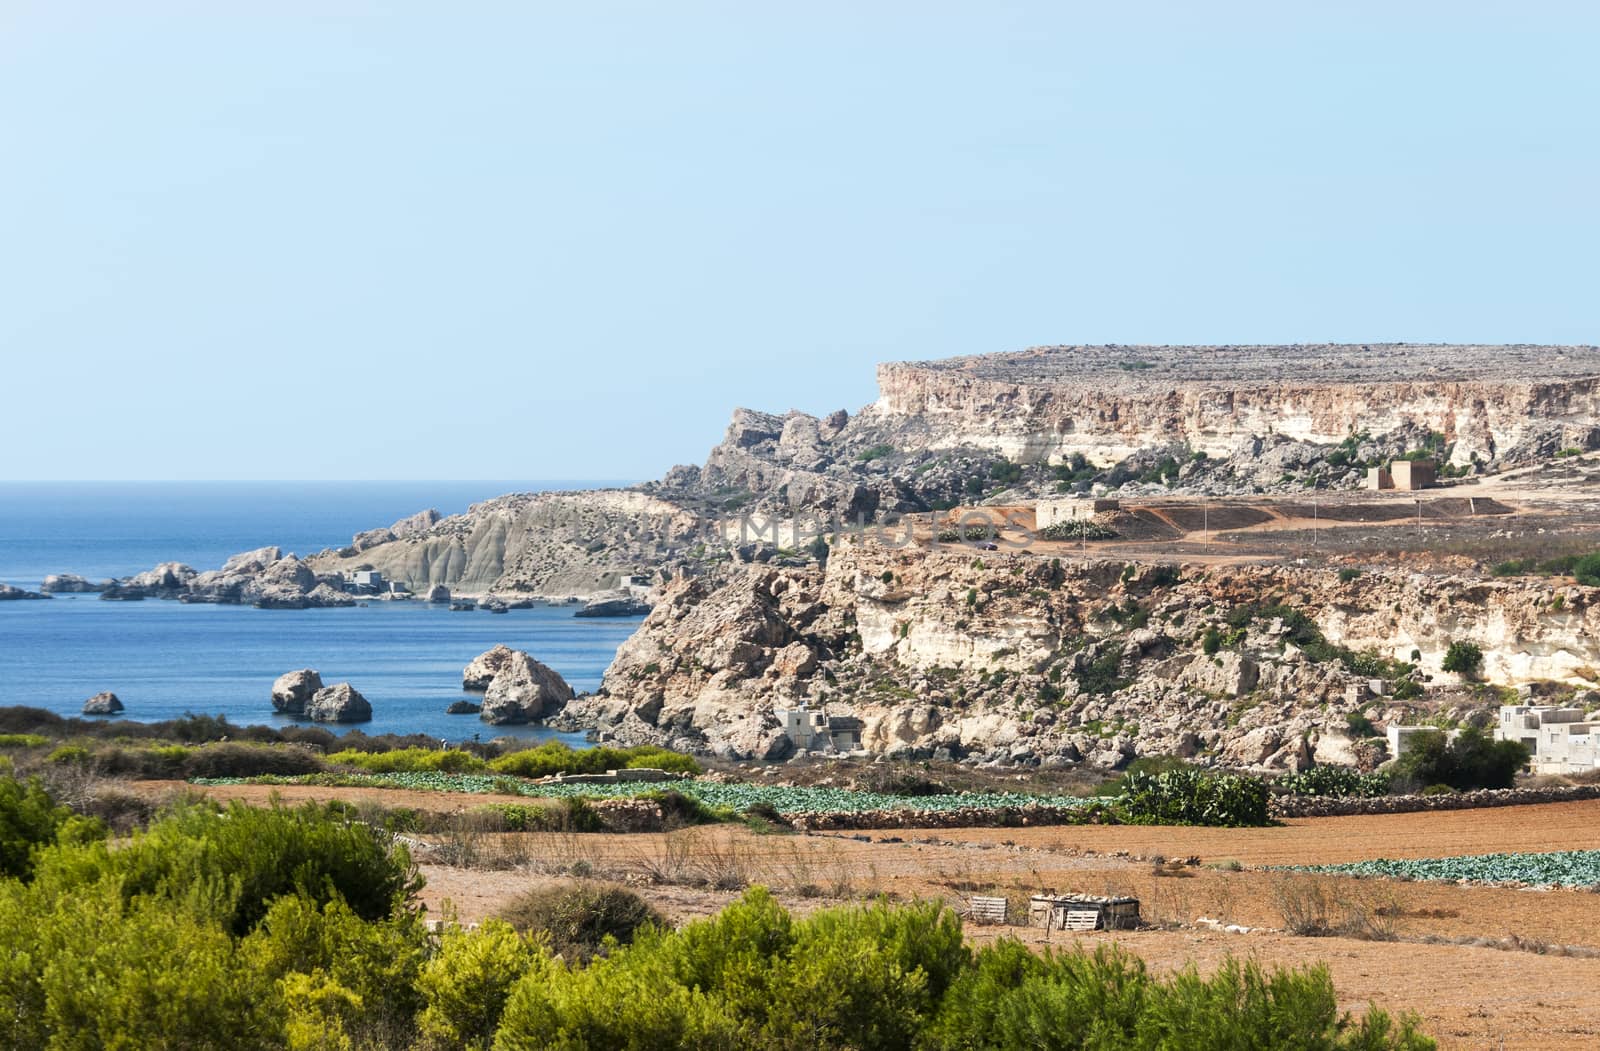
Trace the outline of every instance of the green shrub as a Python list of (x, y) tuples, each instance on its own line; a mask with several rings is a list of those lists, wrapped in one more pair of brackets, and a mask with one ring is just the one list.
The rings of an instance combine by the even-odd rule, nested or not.
[(0, 748), (4, 749), (41, 747), (49, 743), (49, 739), (43, 736), (35, 734), (11, 734), (0, 734)]
[(1572, 568), (1572, 574), (1580, 584), (1593, 587), (1600, 586), (1600, 553), (1592, 553), (1576, 560)]
[(699, 763), (691, 756), (652, 746), (641, 746), (626, 748), (600, 747), (576, 750), (558, 741), (550, 741), (533, 748), (512, 752), (490, 761), (489, 768), (495, 772), (524, 777), (543, 777), (561, 773), (602, 773), (612, 769), (660, 768), (669, 772), (693, 775), (702, 772)]
[(497, 1028), (512, 988), (524, 975), (549, 966), (548, 954), (537, 944), (522, 936), (507, 922), (490, 919), (473, 932), (454, 925), (445, 931), (437, 950), (422, 968), (417, 984), (426, 1004), (417, 1021), (423, 1035), (447, 1047), (485, 1047)]
[(340, 897), (364, 920), (379, 920), (406, 906), (421, 885), (405, 849), (368, 826), (347, 821), (336, 811), (310, 803), (298, 808), (254, 808), (235, 802), (223, 811), (200, 805), (184, 806), (115, 850), (100, 842), (39, 852), (34, 878), (54, 894), (71, 894), (103, 879), (118, 883), (124, 900), (146, 895), (180, 903), (202, 894), (205, 910), (230, 932), (241, 936), (256, 926), (278, 896), (298, 893), (320, 904)]
[(71, 810), (56, 803), (36, 778), (22, 783), (10, 776), (0, 777), (0, 876), (27, 880), (32, 876), (36, 852), (42, 847), (62, 841), (79, 842), (100, 838), (105, 834), (103, 826), (96, 820), (76, 817)]
[(369, 772), (419, 772), (476, 773), (489, 769), (489, 764), (472, 753), (455, 749), (404, 748), (386, 752), (366, 752), (354, 750), (346, 750), (329, 754), (325, 760), (330, 764), (352, 765)]
[(1450, 643), (1441, 666), (1444, 672), (1456, 673), (1468, 678), (1475, 677), (1481, 669), (1483, 658), (1482, 650), (1477, 644), (1469, 641), (1460, 640)]
[(1370, 738), (1378, 736), (1378, 731), (1375, 725), (1366, 713), (1357, 711), (1347, 713), (1346, 717), (1347, 731), (1352, 738)]
[(1529, 758), (1527, 748), (1518, 741), (1495, 741), (1476, 728), (1463, 729), (1452, 741), (1442, 731), (1425, 731), (1409, 739), (1406, 753), (1393, 764), (1395, 777), (1417, 785), (1429, 786), (1443, 784), (1460, 791), (1484, 788), (1501, 789), (1513, 787), (1517, 772), (1527, 764)]
[(1362, 576), (1362, 570), (1358, 568), (1348, 567), (1339, 570), (1338, 576), (1339, 582), (1347, 583), (1352, 582)]
[(1223, 636), (1221, 632), (1215, 625), (1207, 627), (1202, 637), (1201, 644), (1202, 651), (1207, 655), (1216, 655), (1222, 646)]

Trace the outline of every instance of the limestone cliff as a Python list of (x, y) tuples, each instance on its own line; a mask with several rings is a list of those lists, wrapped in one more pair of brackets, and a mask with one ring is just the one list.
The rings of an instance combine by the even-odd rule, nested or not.
[[(1058, 765), (1081, 761), (1114, 768), (1137, 754), (1179, 754), (1232, 765), (1294, 767), (1316, 760), (1370, 764), (1382, 756), (1379, 744), (1350, 737), (1350, 714), (1363, 711), (1376, 724), (1444, 709), (1450, 717), (1480, 720), (1499, 697), (1478, 694), (1438, 668), (1451, 641), (1472, 640), (1484, 648), (1487, 679), (1500, 684), (1545, 678), (1590, 685), (1600, 673), (1600, 590), (1523, 581), (1478, 582), (1377, 572), (1343, 580), (1335, 571), (1278, 566), (1181, 567), (1049, 559), (1027, 555), (888, 548), (860, 542), (841, 546), (823, 569), (750, 567), (719, 588), (704, 580), (676, 583), (608, 669), (600, 695), (576, 700), (564, 716), (573, 725), (596, 725), (620, 737), (736, 756), (781, 758), (788, 750), (771, 709), (803, 702), (864, 717), (864, 747), (883, 754)], [(1373, 678), (1419, 695), (1408, 703), (1364, 694)]]
[(878, 369), (880, 396), (872, 412), (885, 420), (910, 420), (937, 447), (977, 446), (1028, 462), (1080, 454), (1107, 465), (1149, 447), (1182, 444), (1216, 458), (1230, 456), (1243, 440), (1271, 435), (1331, 446), (1362, 430), (1378, 435), (1409, 426), (1427, 427), (1451, 442), (1456, 463), (1501, 461), (1538, 447), (1541, 441), (1588, 444), (1600, 426), (1600, 347), (1468, 346), (1388, 344), (1355, 346), (1231, 346), (1219, 347), (1061, 346), (932, 362), (883, 364)]

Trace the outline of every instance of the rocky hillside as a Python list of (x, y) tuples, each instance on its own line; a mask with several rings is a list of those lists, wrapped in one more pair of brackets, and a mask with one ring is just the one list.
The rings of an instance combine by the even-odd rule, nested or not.
[[(865, 719), (864, 747), (887, 755), (1055, 765), (1085, 762), (1111, 768), (1139, 754), (1177, 754), (1233, 765), (1296, 768), (1315, 760), (1372, 765), (1384, 754), (1369, 727), (1426, 717), (1482, 721), (1501, 699), (1498, 690), (1466, 684), (1439, 669), (1450, 643), (1469, 639), (1483, 647), (1485, 678), (1590, 683), (1600, 674), (1600, 591), (1514, 581), (1478, 582), (1390, 573), (1351, 574), (1277, 566), (1205, 568), (1074, 561), (966, 550), (900, 550), (863, 543), (841, 546), (823, 569), (752, 566), (719, 587), (697, 579), (676, 582), (610, 667), (599, 695), (575, 700), (561, 716), (567, 725), (600, 726), (627, 742), (655, 742), (738, 757), (782, 758), (789, 748), (770, 712), (801, 701)], [(1383, 680), (1382, 696), (1366, 692), (1372, 680)]]
[(440, 584), (465, 594), (597, 595), (632, 574), (696, 575), (714, 571), (764, 538), (803, 561), (807, 537), (789, 521), (848, 522), (983, 503), (1019, 503), (1066, 492), (1247, 494), (1356, 487), (1365, 468), (1411, 453), (1449, 461), (1448, 473), (1471, 474), (1565, 450), (1600, 447), (1600, 350), (1594, 348), (1386, 346), (1258, 347), (1057, 347), (939, 362), (880, 366), (878, 401), (860, 412), (770, 414), (741, 408), (703, 464), (674, 466), (661, 480), (627, 490), (509, 495), (443, 520), (427, 513), (356, 537), (351, 546), (309, 559), (318, 573), (370, 566), (418, 591)]
[(308, 561), (321, 572), (338, 572), (369, 566), (421, 593), (436, 584), (467, 594), (567, 596), (600, 594), (616, 589), (625, 576), (656, 573), (693, 549), (701, 523), (696, 513), (647, 494), (628, 490), (512, 494), (475, 505), (467, 512), (406, 529), (397, 536), (387, 534), (416, 520), (409, 519), (388, 530), (358, 536), (350, 547), (319, 553)]

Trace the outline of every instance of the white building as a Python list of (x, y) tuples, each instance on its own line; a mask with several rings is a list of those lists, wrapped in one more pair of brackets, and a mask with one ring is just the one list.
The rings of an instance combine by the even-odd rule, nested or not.
[(1540, 774), (1563, 774), (1584, 772), (1600, 767), (1600, 723), (1588, 721), (1582, 708), (1524, 705), (1506, 705), (1501, 707), (1499, 721), (1494, 734), (1497, 739), (1519, 741), (1529, 749), (1531, 771)]
[(850, 716), (836, 716), (831, 718), (823, 711), (810, 709), (803, 704), (791, 709), (775, 709), (774, 713), (782, 728), (797, 750), (848, 752), (859, 750), (861, 746), (861, 733), (863, 725), (860, 719)]

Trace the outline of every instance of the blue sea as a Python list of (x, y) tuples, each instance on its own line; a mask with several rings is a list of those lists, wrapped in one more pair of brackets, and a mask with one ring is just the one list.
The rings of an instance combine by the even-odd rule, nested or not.
[[(498, 615), (413, 603), (376, 602), (350, 609), (286, 611), (159, 601), (105, 602), (93, 594), (0, 604), (0, 705), (31, 705), (74, 716), (88, 697), (105, 689), (116, 693), (127, 708), (123, 718), (158, 721), (191, 712), (225, 715), (236, 724), (288, 725), (270, 706), (270, 684), (280, 673), (302, 667), (317, 668), (325, 682), (350, 681), (373, 705), (374, 719), (356, 727), (367, 733), (421, 733), (451, 741), (508, 734), (582, 740), (538, 728), (491, 727), (470, 716), (445, 716), (444, 707), (461, 696), (460, 671), (471, 658), (500, 642), (529, 652), (581, 690), (594, 690), (620, 643), (636, 629), (639, 619), (577, 619), (571, 607), (540, 607)], [(202, 570), (217, 567), (231, 554), (270, 543), (302, 555), (348, 543), (352, 535), (433, 506), (447, 515), (503, 493), (622, 484), (615, 482), (292, 482), (0, 483), (0, 581), (33, 590), (50, 573), (73, 572), (95, 580), (129, 575), (173, 559)]]

